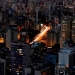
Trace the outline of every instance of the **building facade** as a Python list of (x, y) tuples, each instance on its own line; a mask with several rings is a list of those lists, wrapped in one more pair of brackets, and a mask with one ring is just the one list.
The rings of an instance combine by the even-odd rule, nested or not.
[(75, 31), (74, 32), (75, 28), (75, 21), (73, 17), (67, 16), (69, 17), (65, 17), (61, 19), (61, 25), (60, 38), (60, 48), (64, 47), (63, 46), (63, 42), (64, 44), (65, 40), (69, 39), (73, 39), (74, 43), (75, 41), (75, 33), (74, 35)]
[(6, 34), (5, 39), (6, 43), (5, 41), (6, 45), (6, 47), (10, 49), (9, 50), (12, 50), (10, 48), (12, 47), (10, 45), (11, 43), (12, 42), (18, 41), (18, 36), (17, 25), (16, 27), (12, 26), (14, 27), (10, 26), (8, 26), (6, 29)]
[(75, 51), (72, 51), (69, 56), (69, 67), (72, 68), (75, 66)]
[(24, 72), (26, 66), (27, 68), (30, 64), (30, 45), (28, 44), (15, 43), (11, 43), (11, 74), (14, 75), (21, 74), (19, 75), (24, 75)]

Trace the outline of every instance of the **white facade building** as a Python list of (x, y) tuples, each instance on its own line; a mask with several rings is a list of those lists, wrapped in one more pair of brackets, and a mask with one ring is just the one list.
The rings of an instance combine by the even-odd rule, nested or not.
[(69, 67), (69, 55), (72, 51), (73, 50), (75, 49), (73, 48), (68, 47), (70, 48), (65, 48), (61, 49), (59, 53), (58, 54), (58, 63), (61, 64), (66, 67)]
[(69, 65), (69, 57), (70, 53), (75, 49), (72, 47), (63, 47), (58, 54), (58, 63), (55, 67), (55, 75), (60, 75), (61, 74), (65, 75), (65, 67), (67, 67), (68, 69)]

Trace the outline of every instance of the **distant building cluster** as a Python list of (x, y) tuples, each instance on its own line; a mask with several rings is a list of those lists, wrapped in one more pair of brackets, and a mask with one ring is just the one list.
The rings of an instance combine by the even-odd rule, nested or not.
[(0, 74), (3, 75), (75, 75), (75, 36), (75, 1), (73, 0), (0, 0)]

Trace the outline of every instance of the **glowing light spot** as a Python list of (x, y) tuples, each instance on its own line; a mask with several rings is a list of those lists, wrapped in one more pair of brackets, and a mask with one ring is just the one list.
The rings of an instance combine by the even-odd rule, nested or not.
[(0, 38), (0, 43), (4, 43), (4, 38)]
[(18, 40), (20, 40), (20, 33), (18, 33), (17, 38), (18, 36)]

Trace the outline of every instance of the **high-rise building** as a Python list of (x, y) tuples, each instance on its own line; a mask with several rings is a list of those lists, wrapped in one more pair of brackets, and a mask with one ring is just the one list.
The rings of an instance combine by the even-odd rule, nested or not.
[(74, 35), (75, 31), (74, 32), (75, 28), (75, 21), (73, 17), (67, 16), (69, 17), (65, 17), (61, 19), (61, 25), (60, 38), (60, 48), (64, 47), (63, 46), (64, 41), (68, 39), (70, 39), (71, 40), (72, 38), (75, 43), (75, 33)]
[(10, 26), (6, 28), (6, 47), (8, 47), (10, 51), (11, 45), (10, 47), (11, 42), (14, 42), (18, 40), (18, 36), (17, 27), (12, 27)]
[(56, 34), (54, 33), (49, 32), (48, 34), (47, 32), (47, 46), (50, 47), (54, 46), (56, 43)]
[(75, 20), (73, 20), (72, 25), (72, 38), (75, 44)]
[(0, 74), (2, 75), (6, 75), (6, 67), (5, 60), (0, 58)]
[(59, 21), (57, 25), (51, 24), (49, 22), (50, 27), (50, 31), (48, 31), (46, 35), (47, 37), (46, 36), (47, 40), (46, 38), (47, 46), (50, 47), (51, 47), (55, 45), (55, 44), (59, 44), (60, 43), (60, 39), (58, 38), (60, 38), (60, 34), (61, 24), (59, 24)]
[(4, 63), (2, 62), (0, 62), (0, 73), (1, 75), (5, 75), (4, 72)]
[(65, 71), (66, 73), (65, 69), (66, 71), (65, 67), (69, 68), (70, 66), (70, 62), (69, 64), (70, 60), (70, 53), (75, 49), (72, 47), (68, 47), (70, 48), (64, 47), (63, 47), (58, 54), (58, 63), (55, 67), (55, 75), (66, 75)]
[(69, 54), (71, 53), (72, 49), (68, 48), (70, 49), (66, 48), (65, 49), (61, 49), (59, 53), (58, 54), (58, 63), (61, 64), (63, 65), (61, 66), (69, 67)]
[(72, 68), (75, 66), (75, 51), (72, 51), (69, 56), (69, 67)]
[(11, 40), (11, 29), (7, 29), (9, 30), (6, 32), (6, 47), (8, 47), (10, 51), (10, 46)]
[(65, 68), (62, 64), (60, 65), (61, 64), (55, 66), (55, 75), (65, 75)]
[(11, 43), (11, 74), (14, 75), (18, 75), (16, 74), (23, 75), (24, 75), (24, 71), (26, 66), (27, 68), (30, 64), (30, 44), (16, 43)]

